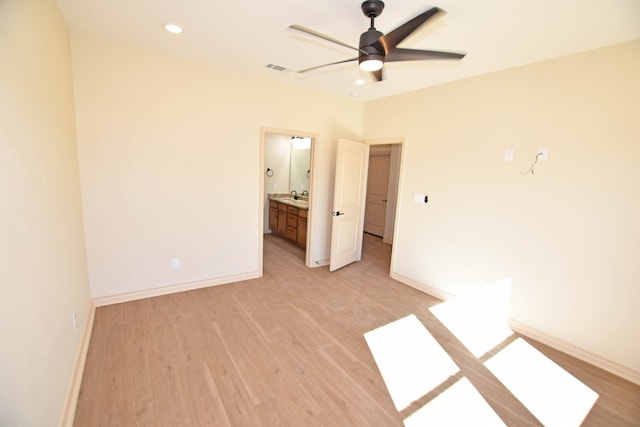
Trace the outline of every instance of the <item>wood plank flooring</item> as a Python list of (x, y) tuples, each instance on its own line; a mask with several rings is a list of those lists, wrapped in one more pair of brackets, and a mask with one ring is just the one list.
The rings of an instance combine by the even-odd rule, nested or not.
[[(365, 235), (362, 261), (332, 273), (326, 267), (306, 269), (303, 251), (279, 238), (266, 235), (264, 245), (264, 276), (259, 279), (102, 307), (96, 310), (95, 321), (75, 417), (75, 426), (401, 426), (405, 418), (436, 397), (460, 377), (467, 378), (501, 419), (509, 426), (537, 426), (541, 424), (523, 404), (431, 314), (428, 308), (442, 301), (388, 278), (391, 247), (375, 236)], [(415, 314), (460, 368), (459, 373), (399, 413), (395, 408), (362, 334), (410, 314)], [(534, 341), (525, 340), (600, 395), (584, 422), (585, 426), (640, 426), (640, 387)]]

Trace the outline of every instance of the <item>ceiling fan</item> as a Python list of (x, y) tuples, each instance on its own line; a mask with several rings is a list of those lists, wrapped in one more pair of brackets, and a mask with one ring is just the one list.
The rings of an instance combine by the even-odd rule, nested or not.
[(398, 48), (397, 45), (442, 9), (433, 7), (416, 16), (385, 35), (375, 28), (374, 21), (382, 12), (384, 8), (384, 2), (380, 0), (365, 0), (361, 5), (364, 15), (370, 18), (370, 28), (361, 34), (358, 48), (331, 37), (299, 25), (292, 25), (288, 27), (360, 52), (358, 57), (303, 69), (297, 72), (303, 73), (320, 68), (354, 61), (358, 61), (360, 67), (363, 71), (372, 72), (377, 81), (383, 80), (382, 69), (385, 62), (394, 62), (441, 59), (450, 59), (461, 60), (466, 54), (460, 53)]

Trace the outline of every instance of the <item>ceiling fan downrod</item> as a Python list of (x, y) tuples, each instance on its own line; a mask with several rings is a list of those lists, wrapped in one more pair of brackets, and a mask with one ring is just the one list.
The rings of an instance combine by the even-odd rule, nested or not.
[(380, 0), (366, 0), (361, 4), (361, 8), (365, 16), (369, 17), (371, 20), (371, 27), (374, 28), (374, 18), (380, 15), (384, 8), (384, 2)]
[(359, 47), (361, 52), (367, 52), (361, 54), (358, 59), (360, 67), (365, 71), (378, 71), (383, 67), (385, 53), (377, 43), (380, 38), (383, 34), (375, 29), (375, 18), (381, 14), (384, 8), (384, 3), (380, 0), (365, 0), (361, 5), (362, 10), (365, 15), (370, 18), (370, 28), (365, 32), (361, 34)]

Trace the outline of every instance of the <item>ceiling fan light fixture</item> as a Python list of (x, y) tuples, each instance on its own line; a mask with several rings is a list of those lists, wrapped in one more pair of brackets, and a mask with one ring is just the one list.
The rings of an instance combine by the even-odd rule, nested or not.
[(365, 59), (360, 62), (359, 65), (362, 70), (368, 72), (373, 72), (382, 69), (383, 65), (384, 64), (382, 60), (378, 59)]

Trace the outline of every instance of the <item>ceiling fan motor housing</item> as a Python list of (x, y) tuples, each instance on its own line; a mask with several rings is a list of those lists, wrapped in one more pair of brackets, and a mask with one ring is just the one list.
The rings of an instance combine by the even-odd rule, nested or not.
[[(369, 29), (369, 30), (361, 34), (359, 46), (360, 48), (361, 54), (358, 59), (360, 63), (366, 60), (377, 60), (384, 61), (385, 55), (384, 49), (378, 40), (383, 36), (383, 33), (374, 29)], [(367, 52), (367, 54), (362, 53), (362, 51)]]

